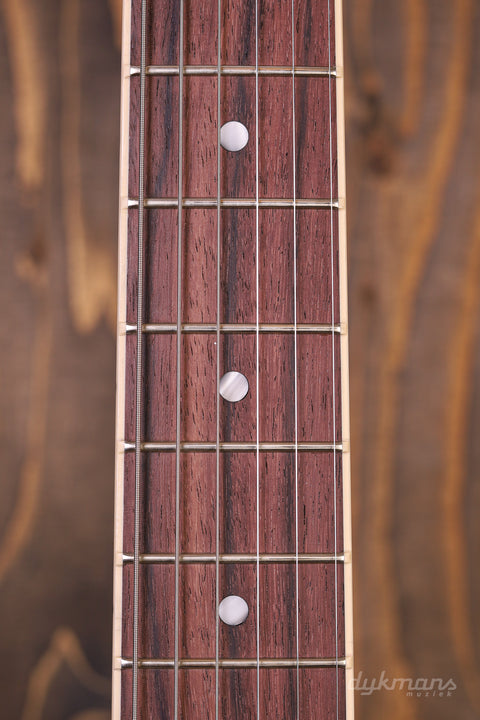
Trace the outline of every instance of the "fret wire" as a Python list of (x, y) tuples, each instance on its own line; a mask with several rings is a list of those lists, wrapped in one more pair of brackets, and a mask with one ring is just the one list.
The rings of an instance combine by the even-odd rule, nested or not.
[[(338, 68), (319, 67), (305, 67), (299, 66), (294, 68), (294, 75), (305, 77), (338, 77), (340, 73)], [(217, 76), (219, 68), (215, 65), (186, 65), (183, 69), (183, 74), (191, 76)], [(255, 66), (235, 66), (223, 65), (220, 70), (220, 76), (255, 76), (256, 70)], [(146, 76), (178, 76), (180, 71), (178, 66), (172, 65), (151, 65), (146, 68)], [(258, 71), (258, 76), (290, 76), (292, 73), (292, 66), (259, 66)], [(135, 76), (139, 74), (139, 70), (138, 66), (131, 66), (130, 71), (130, 76)]]
[[(181, 333), (177, 333), (176, 362), (176, 441), (175, 446), (176, 462), (175, 503), (175, 600), (174, 647), (174, 719), (178, 720), (179, 686), (179, 599), (180, 567), (179, 559), (180, 553), (180, 472), (181, 450), (181, 377), (182, 339)], [(183, 67), (184, 55), (183, 51), (184, 37), (184, 1), (180, 0), (179, 11), (179, 104), (178, 171), (178, 203), (177, 226), (177, 326), (181, 325), (182, 299), (182, 215), (183, 177)]]
[[(264, 452), (286, 452), (295, 450), (295, 442), (227, 442), (221, 441), (219, 445), (220, 450), (224, 452), (252, 452), (258, 450)], [(344, 451), (345, 440), (341, 443), (315, 442), (301, 442), (297, 443), (297, 449), (304, 452), (313, 451)], [(216, 443), (207, 441), (189, 442), (182, 441), (179, 446), (182, 452), (207, 452), (216, 450)], [(142, 452), (176, 451), (177, 446), (176, 442), (162, 442), (148, 441), (141, 444), (141, 448)], [(128, 452), (135, 449), (135, 444), (126, 440), (124, 443), (124, 451)]]
[(220, 506), (220, 331), (220, 306), (221, 280), (220, 269), (221, 247), (221, 146), (220, 142), (221, 120), (221, 0), (218, 0), (217, 9), (217, 137), (217, 251), (216, 324), (216, 449), (216, 515), (215, 566), (215, 707), (215, 720), (219, 720), (219, 639), (220, 627), (219, 608), (220, 598), (219, 594), (220, 562), (219, 556), (220, 528), (219, 510)]
[[(328, 79), (329, 99), (329, 149), (330, 171), (330, 199), (333, 200), (333, 159), (332, 106), (332, 84), (330, 75)], [(335, 314), (334, 273), (334, 258), (333, 235), (334, 230), (333, 217), (333, 209), (330, 209), (331, 250), (331, 291), (332, 297), (331, 312), (332, 324), (334, 321)], [(336, 451), (334, 447), (333, 454), (333, 487), (334, 523), (334, 544), (335, 556), (337, 552), (337, 503), (336, 480)], [(335, 617), (335, 656), (338, 661), (338, 583), (337, 562), (335, 561), (334, 573), (335, 573), (334, 587)], [(336, 410), (335, 387), (335, 338), (332, 332), (332, 364), (333, 412), (333, 436), (336, 440)], [(331, 65), (331, 2), (328, 0), (328, 17), (327, 21), (328, 33), (328, 56), (329, 68)], [(339, 680), (338, 663), (336, 666), (336, 720), (339, 720)]]
[[(263, 334), (274, 333), (292, 333), (296, 331), (298, 333), (321, 333), (328, 334), (332, 332), (337, 333), (342, 333), (344, 328), (339, 324), (332, 325), (328, 324), (286, 324), (265, 324), (261, 323), (259, 326), (259, 332)], [(142, 333), (153, 334), (168, 334), (177, 332), (177, 325), (173, 323), (144, 323), (142, 329)], [(180, 333), (216, 333), (217, 329), (216, 324), (211, 324), (207, 323), (197, 324), (183, 323), (180, 328)], [(220, 333), (256, 333), (256, 324), (220, 324)], [(126, 324), (125, 329), (126, 333), (135, 333), (137, 326)]]
[(298, 511), (298, 381), (297, 377), (298, 371), (297, 348), (297, 231), (296, 224), (297, 220), (296, 207), (296, 116), (295, 93), (295, 23), (294, 0), (291, 1), (291, 29), (292, 51), (292, 158), (293, 180), (293, 246), (294, 300), (294, 403), (295, 425), (295, 545), (295, 604), (296, 626), (296, 719), (300, 720), (300, 676), (299, 653), (299, 534)]
[[(302, 554), (290, 553), (283, 553), (279, 554), (260, 554), (260, 564), (292, 564), (298, 561), (304, 564), (309, 564), (316, 563), (321, 564), (339, 562), (345, 562), (346, 559), (344, 554), (300, 553)], [(218, 559), (219, 563), (226, 564), (252, 564), (257, 562), (257, 554), (230, 554), (218, 553)], [(184, 553), (179, 556), (179, 562), (182, 564), (213, 564), (217, 562), (217, 554), (190, 554)], [(163, 553), (146, 553), (139, 556), (139, 562), (143, 564), (175, 564), (175, 555)], [(125, 565), (133, 562), (133, 555), (123, 554), (122, 560)]]
[(260, 543), (260, 464), (259, 431), (260, 411), (259, 398), (260, 394), (259, 379), (259, 357), (259, 273), (260, 269), (259, 248), (259, 83), (258, 38), (259, 23), (258, 0), (255, 0), (255, 264), (256, 302), (256, 544), (256, 552), (257, 556), (256, 565), (256, 641), (257, 663), (256, 667), (257, 687), (257, 720), (260, 720)]
[[(257, 667), (270, 668), (295, 668), (297, 663), (297, 658), (258, 658), (232, 659), (219, 659), (219, 667), (228, 669), (232, 668), (253, 668)], [(343, 668), (347, 667), (348, 658), (344, 657), (326, 658), (315, 658), (299, 658), (298, 662), (300, 667), (311, 668), (328, 668), (332, 667)], [(139, 666), (146, 669), (175, 668), (175, 660), (167, 658), (144, 658), (139, 661)], [(215, 668), (215, 659), (201, 658), (203, 659), (181, 659), (178, 663), (178, 667), (188, 669), (195, 668), (199, 669), (204, 668)], [(132, 661), (127, 658), (120, 658), (120, 666), (122, 670), (132, 668)]]
[[(142, 388), (143, 338), (142, 333), (137, 333), (136, 354), (135, 401), (135, 488), (134, 511), (134, 557), (133, 608), (132, 673), (132, 720), (137, 720), (138, 708), (138, 641), (139, 619), (139, 559), (140, 529), (140, 499), (141, 465), (142, 460), (141, 449)], [(146, 54), (146, 0), (142, 0), (141, 9), (141, 56), (140, 89), (139, 148), (139, 200), (138, 223), (138, 243), (137, 252), (138, 256), (137, 285), (137, 328), (143, 325), (143, 262), (144, 228), (144, 166), (145, 144), (145, 94)]]
[[(220, 199), (220, 203), (221, 207), (232, 208), (255, 208), (258, 206), (264, 208), (287, 208), (294, 207), (301, 208), (324, 209), (339, 208), (344, 206), (344, 199), (338, 199), (297, 198), (296, 204), (292, 198), (229, 198), (225, 197)], [(178, 198), (157, 197), (144, 198), (144, 206), (148, 208), (177, 208), (179, 203)], [(217, 198), (183, 198), (181, 202), (183, 208), (217, 208)], [(137, 198), (128, 198), (128, 208), (137, 208), (139, 202)]]

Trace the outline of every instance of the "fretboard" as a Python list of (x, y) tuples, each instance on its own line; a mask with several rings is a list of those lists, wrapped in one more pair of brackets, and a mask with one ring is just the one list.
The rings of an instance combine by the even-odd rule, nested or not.
[(199, 715), (209, 720), (353, 718), (350, 500), (342, 33), (341, 0), (256, 0), (127, 0), (124, 7), (119, 249), (119, 286), (113, 720), (192, 720)]

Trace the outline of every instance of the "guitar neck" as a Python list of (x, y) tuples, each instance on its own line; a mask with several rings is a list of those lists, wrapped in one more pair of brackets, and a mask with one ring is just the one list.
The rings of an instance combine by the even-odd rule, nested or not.
[(117, 367), (115, 584), (113, 662), (113, 719), (120, 720), (143, 718), (193, 719), (200, 712), (210, 720), (279, 717), (287, 719), (353, 718), (352, 600), (343, 80), (341, 0), (242, 1), (125, 0), (123, 26)]

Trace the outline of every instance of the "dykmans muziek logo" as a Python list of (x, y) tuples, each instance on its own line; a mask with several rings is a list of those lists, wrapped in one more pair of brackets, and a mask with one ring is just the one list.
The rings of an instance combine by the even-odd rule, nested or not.
[(450, 697), (457, 687), (453, 679), (445, 680), (441, 678), (388, 678), (385, 669), (381, 674), (379, 678), (366, 678), (361, 670), (352, 681), (353, 689), (363, 695), (370, 695), (374, 692), (381, 691), (400, 691), (405, 693), (409, 696), (422, 697)]

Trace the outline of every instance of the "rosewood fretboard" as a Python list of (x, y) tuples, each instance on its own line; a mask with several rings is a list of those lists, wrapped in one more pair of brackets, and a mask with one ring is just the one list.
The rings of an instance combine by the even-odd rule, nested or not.
[[(116, 548), (113, 719), (252, 720), (257, 717), (308, 720), (352, 718), (351, 576), (346, 281), (341, 4), (340, 0), (257, 0), (146, 0), (134, 0), (124, 8), (123, 88), (118, 351)], [(246, 147), (234, 153), (219, 147), (219, 126), (235, 119), (250, 133)], [(246, 621), (233, 627), (218, 618), (218, 602), (229, 595), (241, 596), (249, 606)], [(249, 382), (244, 399), (230, 403), (219, 394), (219, 380), (228, 371), (241, 372)]]

